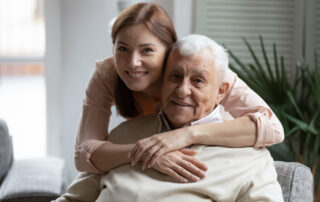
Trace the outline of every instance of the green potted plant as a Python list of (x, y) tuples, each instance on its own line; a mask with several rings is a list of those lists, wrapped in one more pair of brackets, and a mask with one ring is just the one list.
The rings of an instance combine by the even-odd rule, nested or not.
[(275, 160), (290, 161), (297, 161), (311, 168), (314, 178), (315, 191), (319, 192), (320, 166), (320, 68), (317, 59), (317, 53), (314, 54), (315, 61), (314, 67), (310, 67), (309, 65), (304, 63), (296, 65), (294, 78), (290, 82), (286, 70), (283, 56), (278, 56), (275, 43), (273, 46), (273, 62), (268, 57), (262, 37), (259, 37), (263, 59), (260, 61), (249, 42), (245, 39), (243, 39), (252, 57), (254, 62), (249, 64), (242, 63), (238, 57), (229, 49), (229, 54), (233, 62), (230, 62), (230, 68), (270, 105), (270, 107), (280, 120), (284, 128), (285, 136), (285, 141), (280, 144), (268, 147)]

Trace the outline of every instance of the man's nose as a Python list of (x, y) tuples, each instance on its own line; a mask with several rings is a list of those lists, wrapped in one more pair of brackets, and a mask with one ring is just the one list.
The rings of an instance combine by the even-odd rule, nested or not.
[(191, 95), (191, 90), (190, 86), (191, 87), (188, 81), (186, 80), (188, 79), (184, 79), (179, 85), (176, 89), (176, 93), (179, 98), (184, 98), (190, 95)]
[(141, 66), (141, 57), (139, 53), (133, 52), (131, 55), (130, 66), (131, 68), (135, 68)]

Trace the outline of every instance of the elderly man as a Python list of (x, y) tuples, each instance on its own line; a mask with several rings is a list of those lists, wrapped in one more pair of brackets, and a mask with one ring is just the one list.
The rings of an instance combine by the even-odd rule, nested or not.
[[(193, 145), (189, 148), (198, 152), (195, 157), (201, 162), (190, 159), (180, 164), (163, 166), (164, 161), (158, 160), (152, 169), (142, 170), (138, 167), (127, 164), (114, 168), (107, 174), (101, 176), (84, 174), (80, 180), (72, 185), (66, 197), (82, 201), (95, 200), (97, 196), (97, 201), (207, 201), (283, 201), (281, 188), (277, 181), (277, 176), (273, 164), (273, 160), (266, 148), (230, 148), (202, 145)], [(173, 48), (168, 59), (163, 79), (162, 104), (162, 111), (157, 115), (153, 115), (127, 121), (120, 125), (111, 132), (108, 140), (116, 144), (131, 144), (150, 135), (182, 127), (191, 124), (199, 124), (211, 122), (215, 123), (222, 122), (220, 114), (219, 104), (230, 84), (221, 82), (223, 77), (224, 71), (227, 66), (227, 56), (223, 48), (209, 38), (198, 35), (190, 35), (180, 40)], [(203, 178), (192, 183), (177, 183), (173, 178), (183, 182), (196, 176)], [(97, 182), (100, 178), (100, 191)], [(206, 167), (200, 163), (205, 161)], [(202, 175), (206, 169), (206, 177)], [(86, 190), (85, 186), (92, 190)], [(182, 150), (177, 152), (188, 152)]]

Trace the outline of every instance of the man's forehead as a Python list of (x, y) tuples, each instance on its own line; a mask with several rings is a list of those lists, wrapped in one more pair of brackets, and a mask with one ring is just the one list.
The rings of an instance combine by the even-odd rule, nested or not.
[(188, 72), (194, 74), (203, 74), (205, 75), (209, 73), (210, 72), (209, 68), (203, 65), (196, 66), (194, 65), (173, 65), (170, 70), (171, 72), (184, 73)]
[(174, 51), (174, 52), (170, 54), (169, 60), (167, 68), (168, 68), (172, 71), (181, 71), (185, 72), (186, 71), (190, 71), (193, 73), (197, 73), (199, 74), (206, 73), (210, 72), (214, 70), (214, 64), (212, 58), (208, 57), (207, 54), (203, 54), (201, 50), (198, 54), (197, 54), (193, 56), (187, 56), (183, 55), (177, 50)]

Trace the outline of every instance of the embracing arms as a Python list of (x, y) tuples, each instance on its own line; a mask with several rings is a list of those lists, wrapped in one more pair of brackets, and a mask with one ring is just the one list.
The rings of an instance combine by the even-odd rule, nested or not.
[(134, 165), (145, 152), (147, 156), (144, 161), (143, 166), (151, 167), (158, 157), (169, 151), (182, 148), (192, 144), (201, 144), (222, 146), (229, 147), (260, 147), (279, 143), (283, 141), (284, 135), (283, 129), (279, 120), (266, 103), (229, 69), (224, 80), (230, 83), (229, 91), (220, 103), (235, 119), (221, 123), (214, 123), (194, 125), (165, 133), (161, 133), (139, 141), (131, 152), (131, 158)]
[[(179, 136), (189, 134), (189, 136), (199, 137), (198, 143), (206, 141), (206, 137), (210, 136), (215, 145), (238, 147), (254, 146), (256, 147), (270, 145), (280, 143), (283, 139), (284, 135), (282, 126), (278, 119), (265, 102), (257, 95), (230, 70), (226, 79), (231, 82), (228, 95), (223, 99), (221, 103), (224, 107), (236, 120), (219, 124), (211, 124), (187, 127), (182, 129), (171, 131), (170, 134)], [(92, 157), (97, 154), (95, 151), (102, 145), (106, 143), (105, 139), (108, 134), (108, 126), (111, 113), (111, 107), (114, 103), (114, 89), (116, 72), (113, 66), (112, 58), (103, 61), (97, 62), (97, 66), (89, 82), (86, 92), (86, 98), (83, 104), (83, 110), (75, 147), (75, 163), (78, 170), (94, 173), (102, 173), (92, 163)]]

